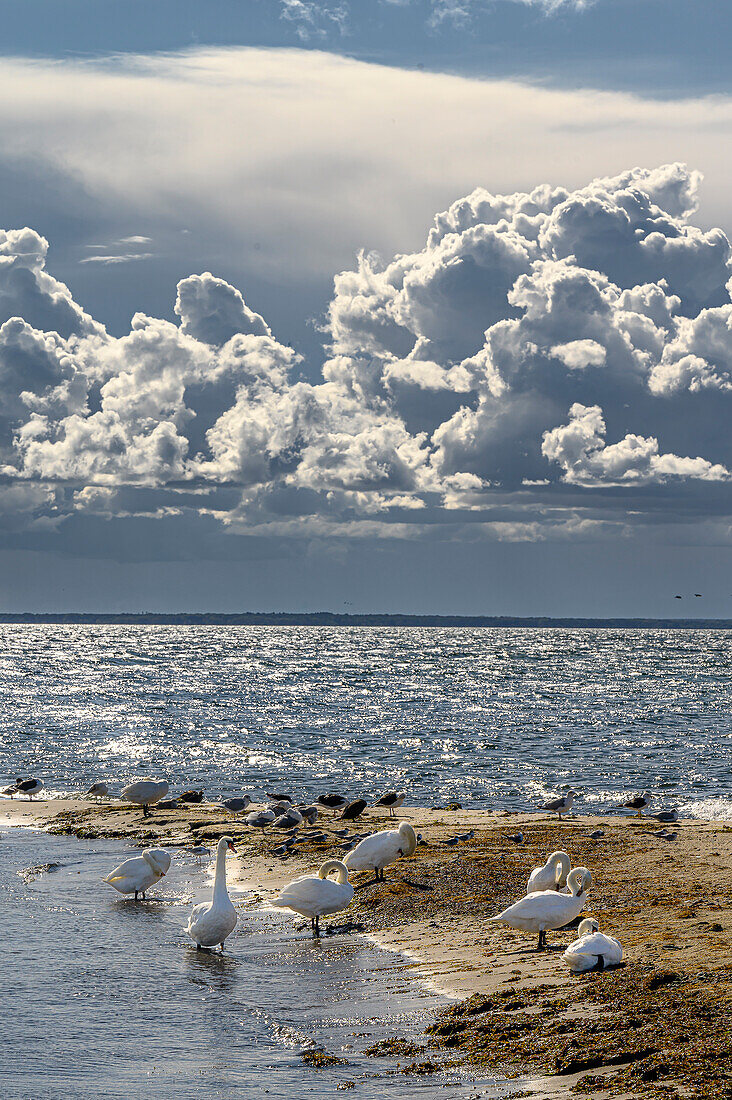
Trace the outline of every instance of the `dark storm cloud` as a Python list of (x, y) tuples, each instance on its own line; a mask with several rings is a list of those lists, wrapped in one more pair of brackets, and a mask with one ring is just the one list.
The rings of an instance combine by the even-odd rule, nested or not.
[(364, 253), (355, 269), (337, 274), (325, 330), (326, 360), (319, 383), (299, 381), (301, 360), (227, 282), (207, 272), (181, 280), (175, 305), (179, 324), (137, 313), (126, 336), (112, 338), (45, 269), (46, 241), (28, 229), (0, 234), (0, 284), (8, 316), (0, 330), (4, 498), (13, 538), (66, 542), (81, 538), (100, 553), (110, 532), (128, 531), (117, 552), (158, 555), (172, 550), (171, 532), (191, 529), (186, 559), (215, 531), (236, 538), (381, 538), (598, 539), (642, 525), (683, 525), (691, 514), (712, 542), (722, 537), (730, 510), (732, 359), (731, 251), (725, 233), (692, 224), (700, 175), (676, 164), (596, 180), (575, 192), (547, 186), (503, 196), (478, 189), (436, 216), (424, 249), (387, 260)]

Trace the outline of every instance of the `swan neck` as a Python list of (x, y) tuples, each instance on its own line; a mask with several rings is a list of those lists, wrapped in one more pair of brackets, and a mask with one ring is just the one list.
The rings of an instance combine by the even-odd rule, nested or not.
[(221, 897), (228, 896), (226, 877), (226, 864), (227, 846), (221, 846), (217, 852), (215, 871), (214, 889), (213, 893), (214, 899)]

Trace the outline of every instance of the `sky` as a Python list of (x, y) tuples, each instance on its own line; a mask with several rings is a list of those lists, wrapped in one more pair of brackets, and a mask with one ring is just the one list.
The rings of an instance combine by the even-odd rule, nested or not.
[(705, 0), (214, 0), (205, 5), (157, 0), (4, 0), (0, 86), (0, 611), (332, 611), (520, 615), (732, 617), (732, 436), (732, 204), (730, 174), (732, 8)]

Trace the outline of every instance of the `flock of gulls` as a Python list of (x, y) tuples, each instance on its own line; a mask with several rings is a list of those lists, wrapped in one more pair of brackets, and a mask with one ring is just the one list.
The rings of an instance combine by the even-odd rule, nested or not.
[[(374, 882), (384, 881), (384, 870), (401, 858), (411, 856), (422, 839), (408, 821), (400, 821), (396, 827), (363, 836), (349, 836), (349, 829), (338, 833), (347, 849), (343, 859), (327, 859), (314, 874), (302, 875), (286, 885), (270, 904), (310, 919), (314, 937), (320, 934), (319, 918), (346, 910), (355, 895), (348, 875), (353, 872), (374, 872)], [(573, 925), (585, 907), (593, 876), (586, 866), (572, 868), (567, 851), (552, 852), (544, 865), (531, 871), (524, 896), (489, 920), (521, 931), (538, 934), (537, 951), (546, 948), (546, 933)], [(267, 793), (268, 805), (252, 810), (253, 800), (250, 795), (226, 799), (218, 804), (229, 813), (243, 816), (246, 824), (264, 834), (269, 828), (293, 832), (292, 836), (271, 853), (286, 856), (298, 827), (314, 825), (321, 811), (328, 810), (347, 822), (359, 818), (369, 803), (364, 799), (350, 800), (338, 794), (323, 794), (311, 805), (296, 806), (289, 794)], [(213, 889), (210, 902), (199, 903), (191, 911), (186, 931), (198, 950), (224, 949), (225, 941), (236, 928), (238, 917), (227, 888), (226, 859), (229, 852), (236, 852), (232, 837), (222, 836), (217, 843)], [(577, 938), (566, 950), (561, 958), (574, 973), (621, 965), (623, 954), (619, 941), (601, 932), (597, 920), (586, 918), (579, 923)], [(121, 894), (141, 898), (169, 872), (172, 854), (162, 848), (149, 848), (115, 868), (103, 880)], [(122, 788), (120, 797), (140, 807), (147, 818), (153, 805), (161, 809), (203, 802), (203, 791), (189, 789), (171, 800), (168, 781), (143, 779)], [(17, 794), (36, 795), (45, 787), (41, 779), (20, 777), (0, 793), (12, 798)], [(561, 816), (571, 811), (576, 792), (570, 789), (562, 795), (546, 801), (538, 808)], [(371, 805), (393, 812), (404, 804), (406, 791), (389, 791)], [(647, 790), (620, 804), (620, 808), (642, 815), (653, 799)], [(88, 797), (105, 798), (110, 792), (105, 782), (94, 783), (86, 793)], [(662, 810), (654, 816), (664, 824), (678, 820), (675, 810)], [(445, 844), (456, 844), (474, 837), (474, 830), (446, 840)], [(193, 855), (208, 855), (210, 850), (202, 845), (192, 848)], [(521, 832), (505, 838), (523, 844)], [(671, 840), (676, 834), (663, 834)]]

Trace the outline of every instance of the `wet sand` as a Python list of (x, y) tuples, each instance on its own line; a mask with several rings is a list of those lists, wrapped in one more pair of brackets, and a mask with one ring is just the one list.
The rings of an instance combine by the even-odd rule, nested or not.
[[(386, 883), (370, 884), (368, 876), (353, 876), (357, 897), (341, 920), (350, 919), (383, 944), (412, 957), (421, 974), (436, 987), (461, 999), (433, 1026), (421, 1045), (402, 1052), (414, 1073), (427, 1072), (447, 1063), (508, 1075), (538, 1075), (532, 1096), (620, 1096), (732, 1098), (732, 826), (723, 822), (684, 821), (664, 828), (678, 835), (671, 841), (652, 835), (662, 827), (652, 819), (572, 817), (559, 822), (540, 815), (493, 814), (482, 811), (402, 808), (399, 815), (412, 823), (425, 841), (411, 857), (386, 870)], [(285, 882), (342, 853), (332, 830), (346, 824), (325, 813), (318, 821), (328, 835), (326, 843), (297, 842), (297, 853), (281, 860), (271, 855), (272, 838), (264, 844), (237, 818), (209, 805), (175, 810), (153, 810), (149, 819), (129, 804), (63, 801), (14, 801), (0, 804), (0, 821), (39, 826), (88, 838), (114, 836), (142, 842), (190, 845), (231, 834), (237, 842), (239, 879), (267, 899)], [(529, 872), (559, 847), (569, 851), (573, 865), (587, 865), (595, 878), (584, 914), (598, 917), (601, 928), (622, 942), (627, 964), (616, 971), (572, 977), (561, 962), (561, 952), (574, 935), (571, 931), (548, 933), (549, 951), (536, 954), (534, 937), (489, 924), (486, 919), (522, 895)], [(392, 824), (387, 814), (369, 810), (353, 831), (366, 832)], [(445, 840), (473, 828), (475, 838), (452, 847)], [(523, 844), (506, 838), (521, 829)], [(599, 840), (588, 837), (596, 828), (604, 831)]]

